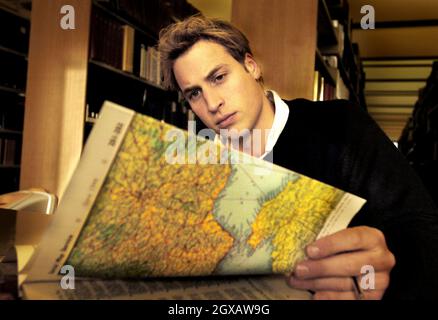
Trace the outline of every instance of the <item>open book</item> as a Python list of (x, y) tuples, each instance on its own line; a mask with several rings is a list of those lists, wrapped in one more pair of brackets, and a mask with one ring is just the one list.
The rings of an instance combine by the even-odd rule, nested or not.
[[(105, 102), (100, 117), (89, 137), (80, 160), (57, 210), (35, 253), (23, 271), (26, 276), (22, 287), (25, 298), (168, 298), (280, 299), (309, 298), (309, 293), (291, 289), (287, 286), (283, 275), (291, 272), (297, 262), (305, 258), (304, 247), (318, 238), (345, 228), (366, 201), (361, 198), (265, 161), (225, 148), (221, 144), (194, 136), (182, 130), (109, 102)], [(74, 267), (75, 290), (61, 289), (65, 264)]]

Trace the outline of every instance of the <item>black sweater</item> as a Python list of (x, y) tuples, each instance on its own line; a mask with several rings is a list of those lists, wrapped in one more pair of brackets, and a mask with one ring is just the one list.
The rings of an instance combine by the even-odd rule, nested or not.
[(380, 229), (385, 235), (388, 247), (396, 258), (396, 265), (391, 273), (391, 282), (383, 298), (412, 299), (438, 299), (438, 212), (419, 178), (402, 155), (367, 113), (346, 100), (339, 100), (324, 102), (313, 102), (303, 99), (286, 101), (290, 110), (289, 119), (272, 152), (273, 160), (278, 165), (319, 180), (364, 198), (368, 201), (351, 222), (350, 226), (364, 225)]

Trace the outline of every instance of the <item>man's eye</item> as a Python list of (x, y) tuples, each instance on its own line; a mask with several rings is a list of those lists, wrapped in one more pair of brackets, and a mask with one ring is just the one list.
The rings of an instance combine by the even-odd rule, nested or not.
[(196, 89), (192, 91), (191, 92), (189, 96), (189, 99), (192, 100), (197, 98), (197, 96), (198, 98), (200, 94), (200, 90), (198, 89)]
[(226, 74), (223, 74), (219, 75), (216, 77), (215, 78), (215, 82), (220, 82), (224, 80)]

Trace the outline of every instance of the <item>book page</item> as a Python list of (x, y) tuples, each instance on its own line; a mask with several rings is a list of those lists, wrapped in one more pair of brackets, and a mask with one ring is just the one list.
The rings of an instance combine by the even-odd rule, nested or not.
[(62, 289), (58, 282), (33, 283), (24, 285), (25, 299), (56, 299), (80, 300), (89, 299), (93, 300), (102, 299), (126, 299), (175, 300), (289, 300), (307, 300), (311, 298), (311, 294), (306, 291), (294, 289), (287, 285), (284, 276), (276, 275), (269, 276), (237, 277), (203, 278), (186, 278), (180, 279), (176, 278), (157, 280), (153, 279), (149, 280), (126, 281), (114, 280), (81, 280), (76, 282), (74, 290)]

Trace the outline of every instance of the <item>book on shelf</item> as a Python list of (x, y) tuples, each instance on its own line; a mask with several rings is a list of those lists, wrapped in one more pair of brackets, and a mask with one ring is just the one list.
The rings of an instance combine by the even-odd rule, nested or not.
[(1, 163), (4, 165), (10, 166), (11, 165), (15, 165), (16, 163), (16, 153), (17, 141), (13, 139), (9, 139), (7, 138), (3, 140), (2, 154)]
[(349, 100), (350, 96), (350, 94), (349, 90), (345, 84), (345, 83), (341, 75), (339, 70), (337, 70), (336, 76), (337, 74), (336, 81), (336, 95), (335, 93), (336, 99), (344, 99)]
[(147, 50), (145, 45), (143, 44), (141, 44), (140, 51), (140, 65), (139, 76), (142, 78), (146, 79), (147, 75), (146, 71), (147, 69)]
[(122, 58), (123, 56), (122, 66), (122, 70), (128, 72), (133, 73), (133, 69), (134, 49), (134, 45), (135, 29), (130, 26), (126, 25), (122, 26), (123, 32), (123, 51)]
[(336, 55), (323, 55), (322, 57), (328, 68), (332, 68), (336, 76), (335, 78), (336, 86), (335, 88), (327, 88), (330, 93), (326, 99), (326, 100), (337, 99), (349, 99), (350, 93), (346, 85), (344, 80), (341, 75), (339, 68), (341, 67), (339, 63), (339, 57)]
[(162, 86), (162, 78), (161, 63), (161, 59), (160, 54), (156, 48), (151, 46), (147, 47), (143, 44), (141, 45), (140, 66), (140, 77), (141, 77), (158, 86)]
[(320, 81), (319, 71), (315, 70), (314, 72), (313, 83), (313, 96), (312, 100), (314, 101), (318, 101), (319, 99), (319, 79)]
[(93, 10), (92, 14), (91, 23), (90, 59), (102, 62), (119, 69), (122, 70), (122, 64), (124, 49), (124, 37), (125, 37), (123, 25), (116, 20), (104, 14), (97, 10)]
[[(230, 149), (223, 145), (109, 102), (105, 102), (84, 149), (80, 160), (48, 228), (43, 232), (36, 251), (27, 254), (30, 260), (20, 273), (20, 283), (24, 297), (31, 299), (75, 299), (178, 298), (269, 299), (305, 299), (311, 297), (308, 292), (292, 289), (286, 285), (284, 275), (292, 271), (297, 261), (305, 258), (304, 247), (318, 238), (346, 228), (350, 221), (366, 201), (336, 188), (262, 160)], [(60, 286), (66, 268), (74, 268), (76, 290), (62, 290)]]
[(136, 37), (136, 30), (132, 27), (128, 25), (123, 25), (118, 21), (109, 17), (97, 10), (93, 10), (90, 54), (90, 59), (102, 62), (120, 70), (133, 74), (136, 73), (140, 77), (158, 86), (162, 86), (162, 79), (159, 54), (156, 48), (148, 45), (144, 43), (136, 44), (136, 41), (143, 42), (141, 37)]
[(141, 24), (145, 22), (145, 21), (149, 21), (147, 15), (147, 10), (145, 7), (148, 3), (151, 4), (151, 2), (156, 2), (156, 0), (149, 1), (123, 0), (119, 0), (118, 3), (118, 7), (120, 12), (124, 14), (133, 19), (136, 23), (140, 23)]
[(313, 101), (324, 101), (331, 100), (336, 98), (335, 94), (336, 90), (336, 88), (325, 79), (318, 70), (315, 70), (314, 73), (313, 95)]

